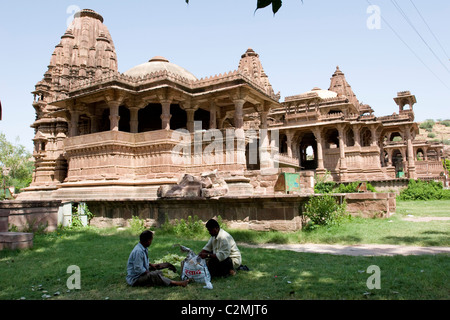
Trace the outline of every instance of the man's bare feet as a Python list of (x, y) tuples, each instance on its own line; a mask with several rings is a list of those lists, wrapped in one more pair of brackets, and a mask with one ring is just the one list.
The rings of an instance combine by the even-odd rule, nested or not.
[(171, 281), (171, 285), (176, 286), (186, 287), (188, 285), (189, 281), (190, 280), (187, 280), (183, 281)]
[(237, 273), (236, 272), (234, 269), (231, 269), (229, 272), (230, 275), (233, 276)]

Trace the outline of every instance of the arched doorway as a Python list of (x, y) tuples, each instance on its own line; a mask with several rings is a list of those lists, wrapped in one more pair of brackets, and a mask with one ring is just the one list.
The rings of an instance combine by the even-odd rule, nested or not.
[(305, 170), (315, 170), (317, 167), (317, 143), (315, 137), (313, 133), (306, 133), (300, 141), (299, 149), (300, 157), (300, 167)]
[(404, 171), (403, 156), (400, 150), (396, 149), (395, 149), (392, 154), (392, 164), (395, 168), (396, 176), (398, 178), (400, 178), (404, 177)]

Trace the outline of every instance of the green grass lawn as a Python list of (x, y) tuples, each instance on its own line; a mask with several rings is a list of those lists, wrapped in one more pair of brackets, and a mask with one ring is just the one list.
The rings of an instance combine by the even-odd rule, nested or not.
[[(138, 235), (130, 230), (100, 229), (90, 227), (85, 229), (67, 229), (47, 234), (35, 235), (34, 247), (26, 251), (0, 251), (0, 300), (14, 300), (23, 297), (28, 300), (42, 300), (43, 293), (50, 295), (52, 300), (229, 300), (300, 300), (309, 299), (332, 300), (338, 299), (360, 300), (448, 299), (450, 290), (449, 278), (450, 260), (447, 254), (417, 256), (355, 257), (248, 248), (241, 247), (243, 263), (250, 268), (249, 272), (239, 271), (235, 277), (213, 279), (214, 290), (203, 289), (203, 284), (195, 283), (185, 288), (131, 288), (125, 282), (127, 258), (138, 240)], [(292, 242), (341, 243), (353, 244), (360, 243), (381, 243), (448, 246), (449, 223), (444, 221), (422, 223), (403, 221), (402, 217), (407, 214), (419, 215), (450, 216), (448, 202), (429, 203), (433, 213), (424, 212), (423, 203), (398, 202), (398, 213), (388, 219), (351, 219), (336, 227), (290, 233), (271, 232), (267, 233), (231, 230), (237, 241), (257, 243), (276, 242), (287, 243)], [(182, 254), (173, 244), (184, 244), (198, 253), (206, 242), (206, 238), (196, 240), (177, 238), (158, 229), (149, 252), (151, 262), (171, 253)], [(77, 265), (81, 271), (81, 290), (68, 290), (66, 284), (68, 278), (67, 267)], [(365, 272), (370, 265), (379, 265), (381, 272), (381, 289), (368, 289), (366, 282), (371, 274)], [(53, 296), (56, 291), (61, 294)]]

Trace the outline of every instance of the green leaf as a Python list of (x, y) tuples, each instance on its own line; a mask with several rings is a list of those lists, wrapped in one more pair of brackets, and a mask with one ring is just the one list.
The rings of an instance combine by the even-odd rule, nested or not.
[(280, 9), (282, 5), (282, 1), (280, 0), (276, 0), (272, 1), (272, 10), (275, 15), (279, 9)]
[(255, 10), (266, 7), (271, 4), (272, 4), (273, 1), (271, 0), (258, 0), (257, 3), (257, 9)]

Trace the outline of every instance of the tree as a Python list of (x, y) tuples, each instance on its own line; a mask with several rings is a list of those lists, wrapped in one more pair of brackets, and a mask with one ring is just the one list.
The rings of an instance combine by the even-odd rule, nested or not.
[(6, 136), (2, 133), (0, 133), (0, 180), (1, 186), (0, 197), (5, 196), (4, 193), (3, 188), (13, 186), (17, 191), (28, 186), (32, 180), (32, 173), (35, 165), (31, 159), (32, 155), (21, 145), (15, 145), (7, 141)]
[[(267, 6), (272, 5), (272, 10), (275, 15), (281, 7), (282, 5), (282, 0), (257, 0), (257, 7), (255, 11), (256, 13), (256, 10), (267, 7)], [(189, 0), (185, 0), (187, 4), (189, 4)], [(303, 4), (303, 0), (301, 0), (302, 2)]]

